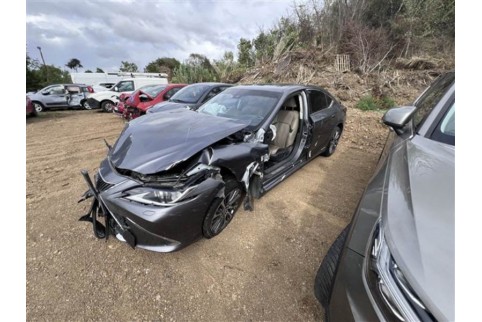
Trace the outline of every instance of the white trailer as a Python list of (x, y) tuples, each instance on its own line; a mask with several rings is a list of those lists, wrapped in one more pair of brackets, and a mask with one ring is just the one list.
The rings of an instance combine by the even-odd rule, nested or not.
[(165, 73), (141, 73), (119, 72), (108, 72), (106, 73), (70, 73), (71, 78), (73, 83), (89, 85), (91, 86), (96, 85), (100, 83), (116, 83), (121, 80), (128, 78), (134, 78), (138, 77), (147, 78), (168, 78), (168, 75)]

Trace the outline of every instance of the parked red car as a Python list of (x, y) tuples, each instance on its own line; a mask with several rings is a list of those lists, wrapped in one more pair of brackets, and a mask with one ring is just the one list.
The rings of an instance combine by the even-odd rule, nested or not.
[(129, 94), (123, 93), (119, 96), (119, 100), (113, 110), (113, 113), (117, 115), (122, 117), (125, 109), (125, 101), (133, 94), (131, 93)]
[(140, 89), (132, 94), (129, 98), (124, 101), (123, 106), (124, 110), (123, 113), (123, 117), (127, 120), (135, 119), (140, 116), (145, 114), (147, 110), (158, 103), (162, 102), (169, 99), (173, 95), (182, 88), (188, 84), (169, 84), (167, 85), (157, 85), (150, 87)]
[(26, 97), (26, 115), (29, 116), (37, 116), (37, 111), (35, 109), (31, 100), (27, 95)]

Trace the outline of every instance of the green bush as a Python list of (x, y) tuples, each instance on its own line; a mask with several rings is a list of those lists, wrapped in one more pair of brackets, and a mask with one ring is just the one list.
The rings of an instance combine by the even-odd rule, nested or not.
[(370, 95), (362, 97), (358, 102), (357, 101), (356, 107), (361, 110), (367, 111), (368, 110), (374, 110), (378, 109), (378, 106), (376, 100), (373, 96)]
[(396, 105), (395, 101), (389, 97), (388, 96), (384, 96), (380, 98), (377, 98), (370, 95), (368, 95), (363, 97), (357, 102), (356, 107), (357, 108), (364, 111), (371, 110), (388, 109)]

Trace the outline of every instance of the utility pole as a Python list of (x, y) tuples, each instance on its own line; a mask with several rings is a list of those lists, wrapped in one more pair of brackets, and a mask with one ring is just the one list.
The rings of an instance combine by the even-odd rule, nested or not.
[(49, 81), (48, 78), (48, 69), (47, 69), (45, 61), (43, 56), (42, 51), (40, 46), (37, 46), (38, 51), (39, 50), (43, 64), (45, 70), (47, 83)]

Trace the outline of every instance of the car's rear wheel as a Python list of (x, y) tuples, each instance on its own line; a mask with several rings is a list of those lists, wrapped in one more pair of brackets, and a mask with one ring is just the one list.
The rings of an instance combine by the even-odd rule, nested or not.
[(333, 288), (336, 272), (340, 258), (349, 230), (349, 224), (340, 234), (333, 243), (329, 249), (320, 266), (317, 273), (315, 279), (314, 292), (316, 297), (321, 304), (326, 309), (329, 303), (331, 295)]
[(205, 238), (211, 238), (221, 233), (231, 221), (242, 202), (244, 193), (239, 183), (233, 178), (229, 177), (225, 182), (225, 198), (216, 198), (212, 203), (207, 213), (203, 223), (203, 234)]
[(114, 107), (114, 103), (110, 101), (105, 101), (101, 103), (101, 109), (106, 112), (112, 112), (112, 111)]
[(90, 110), (92, 109), (88, 103), (87, 100), (85, 100), (81, 102), (82, 107), (86, 110)]
[(341, 136), (341, 128), (338, 126), (337, 126), (332, 133), (328, 146), (324, 152), (323, 151), (322, 155), (328, 157), (335, 153), (339, 140)]
[(37, 114), (43, 111), (44, 109), (43, 105), (42, 104), (37, 102), (33, 102), (33, 107), (36, 113)]

